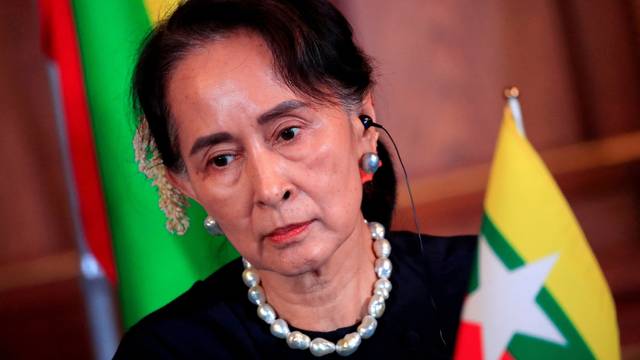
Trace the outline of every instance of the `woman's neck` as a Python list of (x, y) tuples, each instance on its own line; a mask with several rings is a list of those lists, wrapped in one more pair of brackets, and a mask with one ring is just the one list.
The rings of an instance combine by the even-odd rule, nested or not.
[(275, 308), (278, 315), (297, 328), (314, 331), (329, 331), (354, 324), (365, 315), (367, 306), (376, 277), (373, 268), (375, 257), (372, 250), (372, 242), (367, 225), (363, 223), (357, 227), (349, 238), (345, 240), (332, 256), (322, 267), (295, 277), (285, 277), (276, 273), (268, 272), (261, 273), (262, 285), (265, 289), (268, 302)]

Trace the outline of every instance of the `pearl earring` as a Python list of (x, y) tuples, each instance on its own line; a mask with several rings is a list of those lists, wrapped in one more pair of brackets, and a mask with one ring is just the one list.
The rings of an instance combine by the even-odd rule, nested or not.
[(362, 156), (360, 166), (363, 171), (368, 174), (373, 174), (377, 171), (381, 164), (379, 157), (376, 153), (371, 152), (367, 152)]
[(222, 235), (224, 234), (222, 230), (219, 226), (216, 220), (211, 217), (212, 216), (207, 216), (204, 220), (204, 227), (210, 235), (215, 236)]

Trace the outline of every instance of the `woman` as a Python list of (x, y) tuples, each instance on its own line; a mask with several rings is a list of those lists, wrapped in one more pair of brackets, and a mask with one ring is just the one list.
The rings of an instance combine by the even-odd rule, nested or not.
[[(207, 227), (222, 231), (242, 256), (191, 289), (129, 330), (119, 348), (115, 358), (295, 358), (348, 355), (354, 358), (381, 358), (392, 354), (401, 358), (449, 358), (475, 246), (474, 237), (443, 238), (426, 236), (421, 240), (411, 233), (385, 234), (383, 225), (389, 225), (395, 197), (395, 181), (392, 164), (369, 122), (376, 119), (371, 96), (373, 83), (370, 62), (352, 41), (351, 28), (341, 14), (327, 1), (259, 0), (193, 0), (183, 3), (167, 21), (155, 29), (143, 47), (134, 78), (134, 94), (142, 114), (140, 129), (147, 129), (166, 172), (158, 171), (173, 187), (166, 203), (181, 204), (174, 195), (181, 193), (200, 203), (209, 214)], [(166, 209), (175, 230), (182, 231), (185, 223), (180, 209)]]

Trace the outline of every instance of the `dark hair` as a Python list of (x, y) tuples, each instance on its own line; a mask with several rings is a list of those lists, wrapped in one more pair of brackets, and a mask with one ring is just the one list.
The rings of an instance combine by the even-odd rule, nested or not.
[[(167, 81), (176, 64), (195, 48), (240, 30), (246, 30), (261, 36), (273, 55), (275, 72), (283, 83), (296, 93), (307, 96), (318, 102), (338, 103), (350, 110), (358, 106), (373, 86), (372, 68), (367, 57), (353, 42), (351, 25), (332, 4), (324, 0), (189, 0), (182, 3), (166, 21), (159, 24), (146, 38), (134, 71), (132, 85), (134, 108), (139, 115), (144, 115), (163, 162), (168, 169), (176, 172), (183, 171), (184, 165), (179, 153), (178, 137), (171, 120), (171, 112), (166, 99)], [(395, 177), (390, 159), (382, 159), (386, 175), (377, 172), (372, 183), (381, 182), (380, 178), (387, 178), (383, 183), (388, 187), (390, 179), (393, 184), (392, 188), (382, 189), (385, 194), (392, 190), (391, 204), (385, 204), (388, 215), (376, 220), (388, 225), (393, 207), (395, 200)], [(374, 189), (365, 190), (363, 209), (368, 194), (379, 194)]]

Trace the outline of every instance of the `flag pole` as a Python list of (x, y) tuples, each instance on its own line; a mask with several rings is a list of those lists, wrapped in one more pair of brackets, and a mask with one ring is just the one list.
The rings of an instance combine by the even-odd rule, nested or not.
[(79, 255), (79, 263), (81, 283), (92, 341), (94, 358), (98, 360), (106, 360), (112, 358), (118, 345), (120, 334), (114, 303), (112, 287), (99, 263), (87, 245), (85, 234), (80, 216), (79, 201), (73, 174), (69, 151), (69, 147), (61, 99), (59, 71), (54, 62), (48, 61), (47, 70), (53, 100), (54, 116), (58, 135), (60, 150), (62, 154), (62, 164), (69, 202), (75, 240)]
[(504, 89), (504, 95), (508, 102), (508, 104), (513, 115), (518, 132), (524, 137), (526, 137), (521, 107), (519, 102), (519, 98), (520, 92), (517, 86), (512, 86)]

